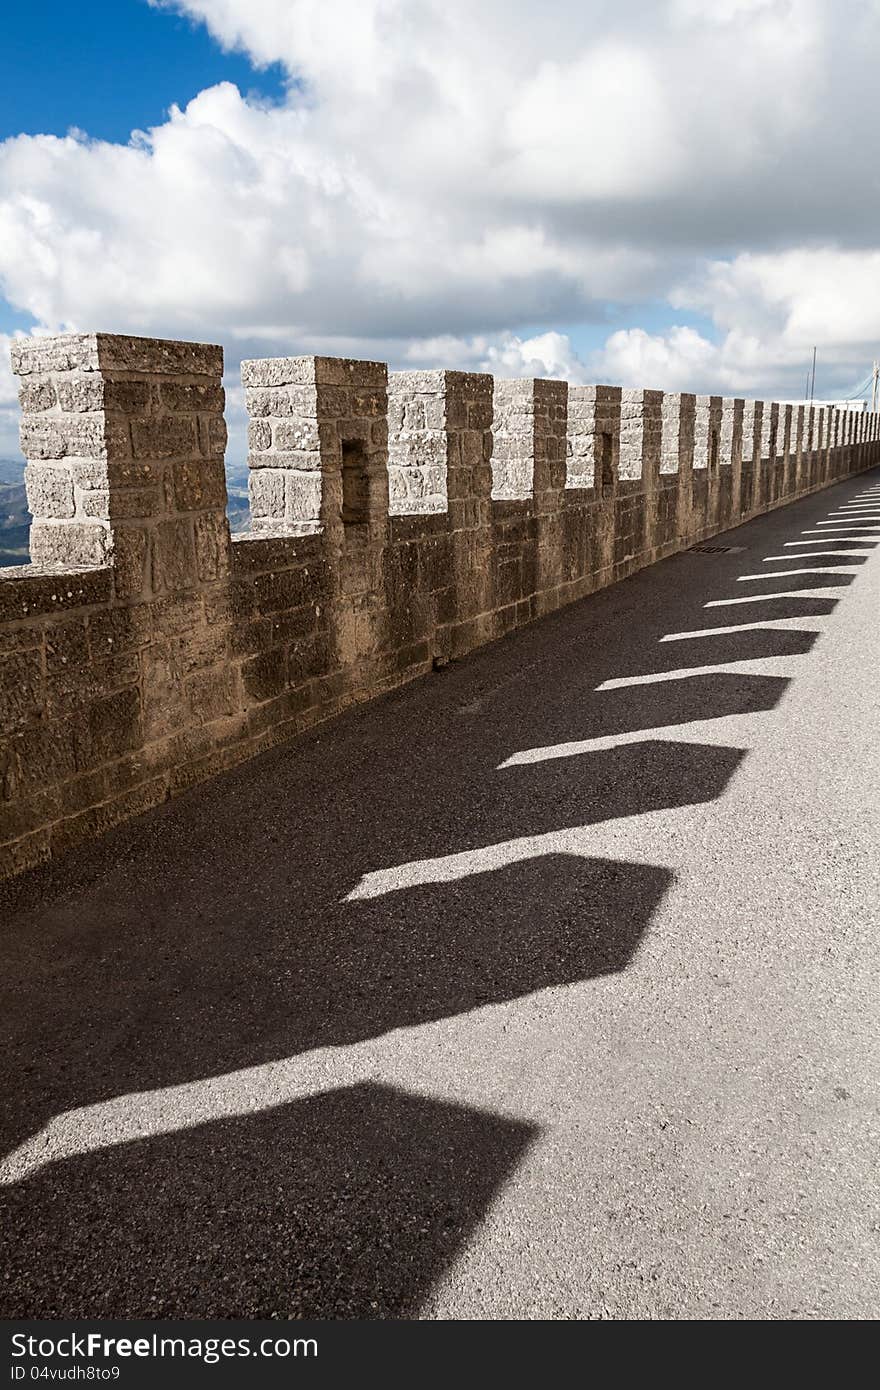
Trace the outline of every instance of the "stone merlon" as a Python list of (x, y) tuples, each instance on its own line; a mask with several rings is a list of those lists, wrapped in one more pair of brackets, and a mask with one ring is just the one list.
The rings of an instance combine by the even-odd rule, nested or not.
[(97, 333), (14, 341), (11, 365), (20, 379), (21, 437), (31, 512), (31, 564), (0, 572), (0, 877), (27, 869), (243, 759), (657, 560), (880, 461), (877, 415), (799, 406), (447, 371), (388, 372), (386, 364), (321, 357), (287, 357), (242, 363), (249, 427), (251, 533), (230, 537), (226, 514), (223, 354), (219, 347)]

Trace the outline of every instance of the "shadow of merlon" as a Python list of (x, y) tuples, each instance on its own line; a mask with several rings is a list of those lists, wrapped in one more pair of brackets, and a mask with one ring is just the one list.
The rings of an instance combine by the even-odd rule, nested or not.
[(0, 1192), (0, 1219), (4, 1232), (3, 1318), (163, 1318), (379, 1319), (413, 1317), (432, 1286), (461, 1251), (502, 1183), (511, 1175), (538, 1130), (527, 1124), (371, 1082), (314, 1095), (258, 1114), (227, 1119), (69, 1159)]

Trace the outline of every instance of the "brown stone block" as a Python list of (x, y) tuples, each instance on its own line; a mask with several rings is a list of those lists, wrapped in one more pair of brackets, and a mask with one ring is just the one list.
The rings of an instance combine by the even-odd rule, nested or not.
[(129, 459), (132, 451), (129, 423), (127, 417), (116, 415), (107, 415), (105, 419), (105, 439), (107, 456), (109, 460)]
[(329, 633), (319, 632), (313, 636), (292, 645), (288, 654), (288, 682), (290, 686), (298, 685), (309, 679), (326, 675), (332, 670), (335, 663), (335, 653)]
[(63, 719), (54, 722), (42, 722), (23, 729), (8, 740), (5, 772), (2, 777), (3, 796), (11, 800), (44, 787), (56, 785), (73, 775), (76, 769), (74, 744), (69, 720)]
[(271, 645), (273, 641), (274, 624), (270, 618), (257, 618), (250, 621), (244, 620), (234, 623), (229, 632), (229, 649), (231, 657), (248, 657), (258, 653)]
[(112, 589), (111, 572), (109, 568), (77, 573), (62, 573), (51, 570), (42, 570), (36, 565), (4, 569), (0, 574), (0, 622), (51, 615), (77, 608), (105, 604), (110, 600)]
[(17, 840), (50, 824), (60, 815), (61, 799), (56, 788), (48, 789), (40, 789), (29, 796), (14, 802), (0, 805), (0, 840)]
[(315, 369), (315, 358), (309, 357), (243, 360), (241, 364), (241, 379), (244, 387), (275, 387), (291, 385), (313, 386), (316, 380)]
[(149, 540), (148, 533), (143, 527), (132, 525), (116, 525), (113, 532), (113, 568), (114, 590), (118, 599), (140, 599), (145, 593), (148, 581)]
[(251, 574), (279, 569), (295, 568), (304, 563), (315, 562), (319, 559), (322, 548), (321, 537), (294, 537), (289, 535), (253, 538), (246, 535), (235, 537), (232, 544), (232, 568), (235, 573)]
[(111, 795), (106, 768), (102, 767), (79, 775), (62, 784), (58, 792), (60, 807), (59, 815), (62, 817), (74, 814), (103, 801)]
[(384, 389), (376, 390), (357, 390), (352, 393), (351, 402), (351, 414), (359, 418), (383, 416), (387, 414), (387, 397)]
[(109, 692), (137, 684), (140, 672), (138, 656), (136, 652), (119, 652), (77, 667), (60, 667), (47, 674), (46, 683), (47, 710), (54, 717), (59, 717), (75, 708), (80, 708), (100, 700)]
[(192, 457), (198, 453), (198, 444), (195, 420), (191, 417), (182, 417), (169, 415), (130, 420), (130, 428), (132, 452), (135, 459), (158, 459)]
[(311, 359), (313, 363), (314, 379), (318, 386), (337, 386), (387, 389), (387, 364), (372, 361), (321, 356), (317, 356)]
[(44, 629), (41, 624), (35, 623), (24, 627), (0, 628), (0, 655), (8, 654), (27, 650), (40, 649), (44, 646)]
[(201, 415), (199, 419), (199, 446), (203, 457), (223, 461), (225, 457), (226, 446), (228, 441), (227, 427), (224, 419), (220, 416), (215, 415), (211, 416)]
[(287, 675), (286, 666), (286, 654), (283, 647), (278, 646), (262, 652), (242, 663), (241, 670), (242, 682), (245, 693), (250, 700), (259, 702), (278, 696), (285, 687)]
[(174, 637), (187, 636), (205, 625), (204, 612), (204, 602), (201, 594), (193, 593), (175, 593), (165, 597), (157, 597), (151, 605), (153, 632), (158, 637)]
[(198, 758), (174, 764), (169, 774), (172, 793), (176, 795), (185, 790), (219, 774), (235, 764), (236, 758), (235, 753), (227, 748), (215, 748)]
[(242, 623), (253, 619), (258, 616), (258, 601), (254, 582), (252, 578), (248, 576), (240, 578), (234, 578), (229, 585), (229, 598), (233, 623)]
[(221, 460), (182, 460), (170, 465), (169, 476), (174, 509), (178, 512), (196, 511), (210, 508), (225, 509), (227, 501), (225, 473)]
[(299, 689), (286, 691), (272, 700), (257, 705), (248, 712), (248, 731), (251, 738), (263, 736), (260, 747), (266, 747), (290, 737), (305, 725), (299, 719), (317, 702), (312, 682)]
[(0, 880), (10, 877), (34, 867), (48, 860), (51, 854), (50, 841), (50, 831), (42, 828), (29, 835), (8, 843), (0, 845)]
[(45, 647), (47, 672), (53, 672), (64, 667), (76, 667), (88, 662), (91, 656), (88, 638), (88, 619), (83, 617), (67, 621), (57, 622), (49, 626), (46, 631)]
[(191, 520), (184, 518), (159, 523), (151, 533), (151, 571), (153, 591), (158, 595), (193, 586), (197, 578), (193, 529)]
[(109, 377), (103, 380), (103, 405), (106, 411), (126, 416), (147, 414), (151, 412), (157, 402), (157, 391), (155, 386), (148, 381), (134, 380), (124, 377), (117, 378)]
[(181, 640), (181, 651), (180, 656), (182, 668), (185, 674), (210, 667), (218, 670), (228, 664), (229, 656), (229, 635), (225, 625), (214, 628), (204, 624), (188, 631)]
[(315, 634), (320, 626), (318, 609), (313, 605), (305, 605), (288, 613), (280, 614), (264, 620), (268, 625), (269, 634), (265, 645), (288, 643)]
[(191, 716), (201, 724), (234, 713), (238, 706), (235, 673), (232, 669), (213, 669), (191, 675), (185, 682), (185, 691)]
[[(119, 520), (147, 519), (160, 515), (163, 509), (163, 496), (161, 487), (156, 483), (146, 486), (117, 486), (107, 493), (95, 494), (107, 498), (107, 509), (102, 514), (114, 521)], [(83, 508), (86, 509), (86, 496), (84, 493), (82, 501)]]
[(28, 651), (12, 653), (0, 657), (0, 727), (5, 733), (38, 717), (42, 713), (44, 695), (42, 655), (38, 648)]
[(161, 408), (171, 413), (193, 414), (204, 413), (222, 413), (225, 405), (225, 392), (219, 382), (196, 382), (162, 381), (159, 386), (159, 403)]
[(105, 373), (137, 372), (172, 376), (187, 375), (220, 378), (223, 372), (223, 349), (217, 345), (99, 333), (95, 336), (97, 351), (97, 364)]
[(115, 652), (137, 650), (150, 640), (152, 629), (150, 610), (148, 604), (133, 604), (129, 606), (111, 608), (105, 611), (91, 614), (88, 620), (88, 639), (91, 658), (99, 660)]
[(140, 693), (138, 687), (128, 687), (98, 700), (86, 712), (86, 723), (91, 762), (96, 764), (114, 759), (138, 746), (141, 740), (140, 709)]
[(184, 674), (180, 639), (171, 639), (155, 642), (142, 650), (140, 656), (142, 675), (142, 707), (144, 743), (148, 744), (158, 739), (178, 734), (180, 728), (182, 707), (184, 703)]
[(325, 385), (316, 391), (314, 411), (304, 412), (307, 418), (318, 420), (335, 428), (335, 422), (357, 413), (352, 408), (352, 393), (346, 386)]
[(51, 852), (54, 857), (83, 842), (96, 838), (114, 826), (159, 804), (167, 798), (167, 776), (159, 776), (146, 783), (76, 815), (64, 819), (51, 827)]
[(197, 572), (202, 581), (208, 582), (228, 573), (230, 539), (228, 522), (224, 513), (206, 512), (196, 516), (194, 523), (194, 530)]

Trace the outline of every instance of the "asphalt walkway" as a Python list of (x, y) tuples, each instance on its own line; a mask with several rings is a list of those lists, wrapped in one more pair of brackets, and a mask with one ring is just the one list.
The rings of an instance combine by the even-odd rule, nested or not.
[(651, 569), (184, 796), (0, 895), (4, 1118), (0, 1315), (516, 1318), (877, 1318), (880, 1309), (876, 1167), (880, 1062), (880, 469), (769, 515)]

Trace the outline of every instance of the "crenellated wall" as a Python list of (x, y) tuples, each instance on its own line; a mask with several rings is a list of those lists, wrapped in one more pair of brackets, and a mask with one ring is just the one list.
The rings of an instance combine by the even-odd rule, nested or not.
[(0, 877), (26, 869), (281, 740), (733, 524), (880, 462), (878, 416), (729, 399), (441, 371), (388, 372), (384, 364), (317, 357), (259, 360), (241, 366), (249, 417), (251, 534), (230, 538), (225, 516), (222, 350), (213, 346), (93, 334), (19, 341), (13, 345), (13, 367), (21, 380), (22, 438), (32, 525), (32, 565), (0, 572)]

